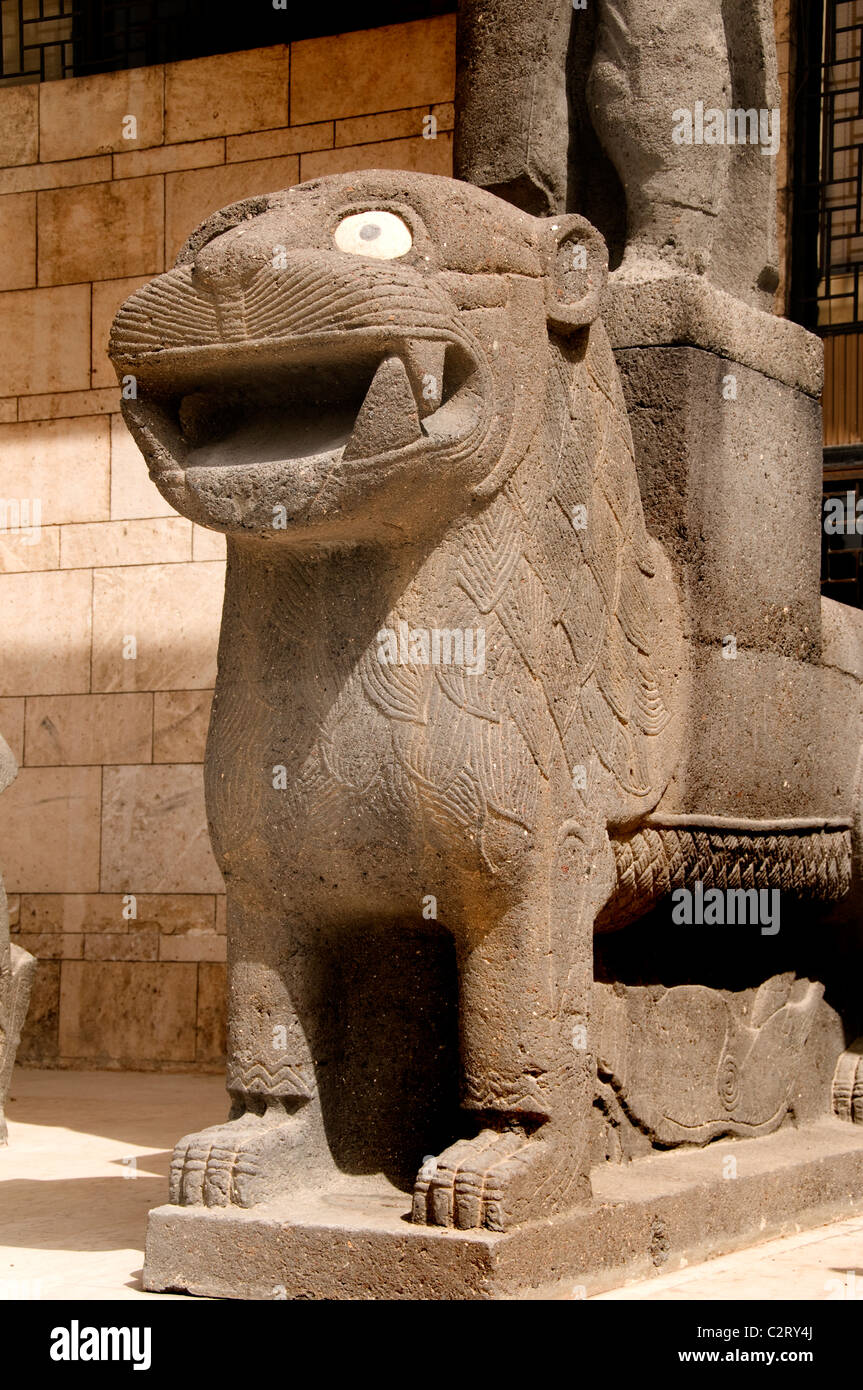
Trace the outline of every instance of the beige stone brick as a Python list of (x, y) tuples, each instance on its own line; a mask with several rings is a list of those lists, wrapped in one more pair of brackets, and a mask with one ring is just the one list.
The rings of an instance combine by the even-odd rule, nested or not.
[(207, 894), (141, 894), (136, 897), (138, 926), (152, 926), (163, 934), (181, 934), (192, 931), (213, 933), (215, 896)]
[[(40, 157), (42, 161), (60, 161), (158, 145), (162, 142), (163, 68), (155, 66), (123, 69), (118, 71), (42, 84), (40, 91)], [(124, 138), (124, 118), (135, 117), (136, 139)]]
[(39, 526), (35, 533), (28, 528), (15, 532), (0, 533), (0, 572), (6, 573), (55, 569), (59, 567), (59, 528), (52, 526)]
[(39, 85), (6, 86), (0, 89), (0, 166), (14, 166), (35, 163), (39, 157)]
[(226, 938), (221, 935), (191, 932), (186, 934), (162, 937), (159, 942), (159, 959), (165, 961), (191, 960), (196, 961), (224, 961), (226, 957)]
[(9, 423), (17, 420), (17, 398), (12, 398), (0, 399), (0, 423)]
[(222, 933), (226, 933), (226, 895), (222, 894), (216, 897), (216, 931)]
[(113, 178), (139, 177), (221, 164), (225, 161), (225, 139), (210, 139), (170, 145), (123, 154), (115, 154), (113, 158)]
[(59, 1051), (65, 1059), (103, 1060), (133, 1066), (194, 1060), (196, 1037), (196, 969), (195, 963), (118, 962), (68, 962), (63, 967), (60, 998)]
[(23, 697), (0, 699), (0, 733), (11, 750), (19, 766), (23, 761), (25, 702)]
[(97, 282), (92, 285), (91, 327), (92, 334), (91, 357), (91, 386), (95, 388), (117, 388), (116, 374), (107, 354), (107, 347), (112, 322), (119, 307), (133, 292), (148, 282), (148, 277), (138, 276)]
[(27, 700), (25, 748), (27, 766), (121, 764), (150, 762), (152, 746), (152, 695), (143, 693), (101, 695), (35, 696)]
[(302, 41), (291, 45), (291, 125), (418, 106), (453, 100), (455, 73), (455, 15)]
[(154, 695), (153, 726), (153, 762), (158, 763), (184, 763), (203, 762), (205, 745), (212, 701), (212, 692), (205, 690), (158, 692)]
[(13, 395), (87, 389), (89, 385), (90, 327), (89, 286), (81, 284), (52, 288), (11, 291), (0, 294), (0, 382), (5, 393)]
[(53, 893), (49, 894), (24, 894), (21, 899), (20, 919), (22, 931), (45, 933), (54, 932), (80, 934), (102, 931), (114, 933), (127, 930), (132, 924), (123, 916), (124, 898), (121, 894), (77, 893)]
[(61, 965), (59, 961), (38, 961), (27, 1016), (17, 1054), (18, 1063), (50, 1064), (58, 1059), (58, 1044), (59, 1002)]
[(36, 194), (25, 193), (0, 196), (0, 278), (0, 290), (20, 289), (36, 285)]
[(99, 876), (100, 768), (30, 768), (24, 767), (0, 799), (0, 842), (2, 849), (4, 878), (9, 890), (26, 893), (91, 892), (97, 890)]
[(429, 106), (411, 108), (401, 111), (390, 111), (373, 115), (349, 118), (336, 122), (335, 143), (337, 147), (370, 143), (400, 138), (413, 138), (423, 135), (423, 119), (430, 114)]
[[(224, 584), (224, 566), (216, 562), (101, 569), (94, 572), (93, 605), (93, 687), (94, 691), (208, 689), (214, 685), (217, 640)], [(136, 654), (131, 660), (123, 657), (125, 638), (134, 637)]]
[(149, 476), (147, 466), (121, 415), (111, 416), (110, 450), (111, 454), (110, 473), (110, 519), (144, 518), (176, 515), (175, 511), (161, 495)]
[(168, 518), (116, 521), (64, 526), (61, 531), (60, 568), (68, 568), (184, 562), (191, 559), (192, 522), (175, 516)]
[(84, 415), (109, 414), (116, 412), (119, 407), (119, 387), (115, 384), (110, 388), (22, 397), (19, 406), (18, 417), (20, 421), (73, 418)]
[(0, 574), (0, 651), (4, 652), (0, 666), (0, 696), (85, 692), (90, 686), (91, 575), (87, 571)]
[(7, 910), (10, 929), (17, 931), (20, 915), (21, 894), (7, 894)]
[(109, 425), (106, 419), (84, 417), (71, 420), (19, 423), (0, 426), (0, 497), (7, 499), (26, 496), (40, 501), (42, 526), (109, 519)]
[(422, 136), (410, 139), (392, 140), (316, 152), (300, 156), (302, 181), (323, 176), (363, 169), (396, 169), (450, 176), (452, 171), (452, 134), (447, 132), (440, 132), (435, 140), (425, 140)]
[(208, 934), (215, 930), (215, 896), (206, 892), (142, 892), (135, 900), (138, 907), (138, 927), (150, 926), (166, 935), (181, 934), (187, 931), (203, 931)]
[(271, 47), (230, 53), (168, 65), (166, 69), (165, 107), (166, 111), (166, 141), (170, 143), (288, 125), (289, 52), (285, 44)]
[(145, 929), (132, 929), (126, 932), (116, 933), (94, 933), (83, 938), (84, 944), (83, 957), (88, 960), (112, 960), (116, 961), (155, 960), (159, 958), (159, 932)]
[(252, 195), (268, 193), (291, 186), (298, 181), (299, 160), (297, 156), (235, 163), (214, 168), (179, 172), (165, 176), (166, 264), (170, 265), (190, 234), (207, 216), (225, 206)]
[(332, 147), (334, 142), (334, 122), (330, 120), (304, 126), (286, 127), (281, 129), (258, 131), (228, 138), (226, 148), (227, 162), (251, 161), (301, 153), (307, 151)]
[(192, 555), (194, 560), (224, 560), (226, 555), (226, 539), (225, 535), (194, 524), (193, 526)]
[(39, 240), (38, 245), (38, 279), (41, 286), (154, 274), (163, 268), (163, 180), (156, 177), (44, 191), (38, 195)]
[(221, 890), (223, 882), (210, 848), (203, 797), (203, 771), (199, 765), (164, 765), (129, 767), (105, 767), (103, 783), (101, 890), (141, 893), (212, 893)]
[(23, 192), (102, 182), (111, 178), (111, 156), (93, 158), (45, 164), (35, 164), (9, 168), (0, 168), (0, 194)]
[(197, 1016), (197, 1036), (196, 1059), (202, 1062), (223, 1062), (226, 1050), (226, 1021), (227, 973), (225, 964), (201, 962), (198, 967)]
[(21, 932), (15, 934), (15, 943), (39, 959), (57, 960), (62, 959), (82, 959), (84, 938), (80, 935), (63, 934), (59, 933), (35, 934)]

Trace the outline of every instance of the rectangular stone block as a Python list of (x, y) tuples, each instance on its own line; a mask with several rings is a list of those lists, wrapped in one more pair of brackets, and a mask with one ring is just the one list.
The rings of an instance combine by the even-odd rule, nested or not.
[(373, 115), (348, 118), (336, 122), (334, 143), (337, 147), (379, 142), (394, 139), (422, 136), (424, 131), (424, 118), (430, 114), (430, 108), (426, 106), (399, 111), (389, 111)]
[[(28, 526), (23, 528), (0, 531), (0, 573), (39, 571), (59, 568), (59, 527), (41, 526), (37, 528)], [(0, 506), (9, 516), (8, 503), (5, 498)]]
[(0, 844), (2, 848), (4, 880), (10, 891), (46, 893), (96, 891), (99, 885), (100, 769), (92, 767), (46, 768), (24, 768), (0, 800)]
[(159, 945), (159, 959), (165, 961), (193, 961), (210, 962), (226, 960), (226, 937), (222, 935), (191, 932), (183, 935), (177, 935), (161, 938)]
[(84, 938), (84, 960), (118, 961), (155, 960), (159, 958), (159, 937), (157, 931), (136, 928), (126, 932), (116, 933), (105, 932), (89, 935)]
[(0, 295), (0, 382), (5, 395), (23, 395), (57, 391), (87, 389), (89, 385), (90, 322), (89, 287), (81, 283), (62, 287), (5, 292)]
[(36, 195), (31, 193), (0, 195), (0, 245), (4, 249), (0, 261), (0, 290), (4, 291), (24, 288), (36, 285)]
[(200, 1062), (223, 1063), (226, 1050), (226, 1008), (227, 990), (226, 967), (221, 963), (200, 962), (198, 969), (197, 1024), (196, 1059)]
[(39, 894), (26, 893), (21, 897), (20, 922), (22, 932), (85, 934), (102, 931), (115, 933), (127, 930), (130, 924), (123, 915), (124, 899), (121, 894), (77, 893), (61, 893)]
[(157, 1063), (194, 1061), (195, 1051), (195, 974), (197, 967), (192, 963), (110, 962), (67, 962), (63, 971), (60, 996), (59, 1050), (64, 1059), (98, 1060), (146, 1069)]
[(140, 928), (149, 924), (163, 934), (182, 934), (188, 932), (211, 933), (214, 929), (214, 911), (215, 899), (213, 895), (197, 893), (184, 894), (141, 894), (136, 896), (137, 924)]
[(192, 523), (184, 518), (175, 516), (170, 518), (116, 521), (64, 526), (61, 530), (60, 568), (175, 563), (191, 560)]
[(88, 691), (90, 680), (91, 578), (88, 571), (0, 574), (0, 649), (4, 654), (0, 669), (0, 695), (51, 694)]
[(42, 161), (65, 160), (158, 145), (162, 142), (163, 70), (160, 66), (136, 67), (42, 84), (40, 91), (40, 157)]
[(109, 515), (109, 426), (107, 420), (96, 417), (83, 417), (72, 420), (15, 423), (0, 426), (0, 498), (6, 500), (27, 498), (29, 503), (29, 518), (34, 519), (33, 501), (39, 500), (41, 526), (75, 522), (107, 520)]
[(26, 760), (28, 766), (132, 764), (150, 761), (152, 745), (152, 694), (125, 694), (31, 697), (27, 702), (26, 725)]
[(176, 516), (175, 511), (161, 495), (149, 476), (146, 464), (121, 415), (113, 415), (110, 422), (110, 519)]
[(435, 140), (426, 140), (420, 136), (408, 139), (390, 140), (304, 154), (300, 157), (302, 181), (334, 174), (363, 169), (392, 169), (452, 176), (452, 135), (446, 132), (440, 132)]
[(125, 180), (45, 191), (39, 194), (38, 208), (39, 228), (38, 278), (42, 286), (155, 274), (163, 268), (164, 236), (163, 182), (160, 177), (130, 181)]
[(225, 159), (225, 139), (193, 141), (181, 144), (174, 144), (151, 149), (115, 154), (113, 158), (113, 178), (139, 177), (221, 164)]
[(80, 416), (115, 413), (119, 408), (119, 387), (115, 384), (107, 389), (56, 393), (24, 397), (19, 402), (18, 417), (20, 421), (75, 418)]
[(442, 17), (298, 42), (291, 46), (291, 125), (450, 101), (454, 95), (455, 73), (455, 14)]
[(98, 157), (53, 163), (28, 164), (20, 167), (0, 168), (0, 194), (24, 192), (101, 182), (111, 178), (111, 156)]
[(36, 83), (27, 85), (5, 86), (0, 90), (0, 166), (26, 165), (37, 162), (39, 155), (39, 87)]
[(202, 768), (196, 764), (104, 768), (103, 781), (101, 891), (148, 893), (212, 893), (220, 891), (224, 885), (211, 851), (204, 809)]
[(187, 238), (205, 218), (222, 207), (252, 195), (268, 193), (292, 186), (299, 179), (299, 163), (297, 155), (231, 164), (213, 168), (179, 172), (165, 176), (166, 222), (166, 265), (171, 264)]
[(226, 156), (229, 163), (240, 161), (252, 161), (302, 153), (306, 151), (332, 147), (334, 140), (334, 122), (330, 120), (302, 126), (252, 132), (248, 134), (229, 137), (226, 143)]
[(25, 704), (24, 698), (2, 698), (0, 702), (0, 733), (10, 748), (18, 764), (22, 764), (23, 758)]
[(91, 387), (117, 388), (117, 376), (107, 356), (107, 346), (112, 321), (121, 304), (136, 290), (147, 283), (147, 277), (136, 276), (127, 278), (97, 282), (92, 285), (91, 326), (92, 339), (91, 350)]
[(224, 566), (216, 562), (169, 565), (146, 565), (95, 570), (93, 577), (93, 689), (99, 691), (142, 690), (211, 689), (215, 683), (216, 651), (224, 583)]
[(166, 69), (165, 101), (166, 119), (166, 141), (172, 143), (288, 125), (289, 50), (284, 44), (271, 47), (223, 54), (168, 65)]
[(15, 944), (40, 959), (82, 959), (84, 936), (59, 933), (36, 934), (25, 932), (19, 932), (14, 935)]
[(0, 423), (9, 423), (17, 420), (17, 407), (18, 403), (16, 398), (12, 398), (0, 399)]
[(211, 690), (157, 692), (154, 696), (153, 725), (153, 762), (158, 763), (184, 763), (203, 762), (212, 698)]

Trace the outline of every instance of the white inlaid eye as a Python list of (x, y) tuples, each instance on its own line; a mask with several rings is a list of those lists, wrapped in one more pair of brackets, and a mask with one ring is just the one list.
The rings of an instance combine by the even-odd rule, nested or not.
[(400, 217), (387, 211), (378, 210), (346, 216), (339, 224), (334, 235), (335, 245), (341, 252), (380, 259), (394, 259), (404, 255), (412, 248), (412, 237), (410, 229)]

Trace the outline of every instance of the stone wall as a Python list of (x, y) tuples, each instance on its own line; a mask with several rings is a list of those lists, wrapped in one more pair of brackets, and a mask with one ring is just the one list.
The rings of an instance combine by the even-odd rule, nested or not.
[(156, 1069), (218, 1068), (223, 1051), (224, 895), (206, 833), (201, 766), (215, 662), (223, 577), (222, 541), (176, 516), (156, 491), (118, 413), (118, 391), (104, 350), (113, 313), (128, 293), (171, 263), (185, 237), (208, 213), (234, 200), (333, 172), (381, 166), (450, 174), (455, 20), (451, 17), (158, 67), (0, 90), (0, 728), (22, 769), (0, 804), (0, 852), (18, 942), (39, 957), (39, 974), (19, 1060), (38, 1064)]

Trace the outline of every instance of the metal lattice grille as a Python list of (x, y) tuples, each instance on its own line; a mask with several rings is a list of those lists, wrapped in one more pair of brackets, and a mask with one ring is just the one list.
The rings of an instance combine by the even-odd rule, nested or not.
[(0, 56), (0, 84), (53, 80), (267, 46), (363, 28), (369, 28), (449, 13), (456, 9), (455, 0), (366, 0), (366, 4), (314, 6), (290, 0), (277, 10), (270, 0), (255, 0), (246, 4), (223, 0), (1, 0), (3, 41)]
[(805, 6), (799, 49), (800, 80), (796, 110), (795, 238), (799, 244), (791, 249), (796, 268), (792, 295), (795, 317), (824, 336), (863, 329), (863, 0), (824, 0), (823, 17), (818, 6)]

